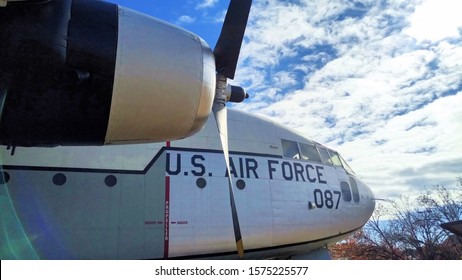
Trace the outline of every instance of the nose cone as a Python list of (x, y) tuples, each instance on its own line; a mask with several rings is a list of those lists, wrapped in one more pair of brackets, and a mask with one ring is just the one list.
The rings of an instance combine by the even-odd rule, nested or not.
[(361, 182), (363, 186), (364, 190), (364, 192), (365, 210), (368, 216), (368, 220), (370, 218), (375, 209), (376, 203), (375, 195), (374, 194), (370, 188), (370, 187), (365, 184), (362, 182)]
[(356, 178), (354, 179), (357, 181), (357, 185), (360, 198), (359, 201), (359, 208), (357, 212), (357, 217), (361, 220), (362, 224), (364, 224), (368, 221), (375, 209), (376, 202), (375, 197), (370, 187), (360, 180)]

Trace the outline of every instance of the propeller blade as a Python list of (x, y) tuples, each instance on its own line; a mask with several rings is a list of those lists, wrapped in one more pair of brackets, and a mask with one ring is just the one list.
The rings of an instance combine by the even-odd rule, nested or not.
[(214, 114), (217, 126), (219, 133), (226, 165), (228, 178), (228, 186), (232, 216), (233, 225), (236, 244), (238, 254), (242, 259), (244, 255), (244, 250), (239, 222), (237, 212), (234, 195), (231, 173), (230, 172), (228, 140), (227, 113), (227, 111), (225, 104), (226, 100), (225, 101), (226, 96), (224, 92), (226, 85), (226, 77), (225, 77), (217, 73), (217, 96), (213, 105), (212, 110)]
[(234, 79), (238, 59), (244, 34), (246, 27), (252, 1), (253, 0), (231, 0), (230, 3), (221, 32), (220, 36), (215, 47), (214, 52), (217, 72), (231, 79)]

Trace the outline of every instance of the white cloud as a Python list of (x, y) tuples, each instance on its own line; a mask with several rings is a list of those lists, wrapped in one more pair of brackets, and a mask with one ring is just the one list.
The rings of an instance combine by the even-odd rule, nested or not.
[(198, 4), (197, 3), (196, 9), (201, 9), (210, 8), (214, 6), (215, 6), (218, 1), (219, 0), (203, 0), (203, 1)]
[(196, 20), (196, 18), (186, 15), (183, 15), (179, 17), (177, 21), (177, 24), (181, 25), (182, 24), (190, 24), (195, 22)]
[[(352, 165), (381, 197), (414, 191), (425, 186), (455, 182), (456, 176), (462, 176), (462, 132), (462, 101), (462, 37), (453, 32), (458, 24), (453, 24), (435, 37), (429, 33), (426, 39), (437, 38), (426, 43), (419, 43), (420, 38), (411, 29), (416, 26), (415, 16), (427, 2), (415, 1), (364, 1), (360, 4), (340, 1), (297, 1), (297, 4), (274, 0), (260, 1), (256, 0), (253, 6), (236, 80), (250, 89), (251, 99), (237, 108), (267, 116), (335, 148), (351, 160)], [(439, 7), (443, 11), (448, 11), (447, 7)]]
[(275, 73), (272, 78), (272, 81), (273, 83), (278, 85), (278, 87), (283, 88), (294, 86), (298, 83), (297, 82), (295, 76), (289, 71), (281, 71), (276, 73)]
[(437, 41), (451, 37), (457, 37), (461, 36), (462, 20), (460, 13), (462, 9), (462, 2), (450, 0), (425, 0), (421, 5), (417, 6), (414, 14), (410, 18), (410, 24), (409, 28), (405, 30), (406, 33), (419, 41), (429, 40), (432, 41)]
[(212, 18), (212, 22), (215, 23), (223, 23), (227, 13), (227, 10), (225, 9), (220, 12), (215, 14)]

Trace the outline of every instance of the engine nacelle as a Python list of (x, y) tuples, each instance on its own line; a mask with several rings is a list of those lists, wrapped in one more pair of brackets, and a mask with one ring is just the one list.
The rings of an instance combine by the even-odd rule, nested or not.
[(211, 112), (215, 88), (215, 63), (213, 53), (203, 40), (193, 34), (169, 24), (126, 8), (102, 1), (84, 0), (64, 0), (21, 4), (10, 3), (0, 9), (0, 102), (3, 106), (0, 122), (0, 143), (5, 145), (22, 146), (94, 145), (126, 143), (160, 142), (188, 137), (201, 129)]

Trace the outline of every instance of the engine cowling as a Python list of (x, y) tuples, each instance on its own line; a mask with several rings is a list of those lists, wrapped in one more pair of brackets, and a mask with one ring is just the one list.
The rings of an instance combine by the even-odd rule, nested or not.
[(5, 145), (22, 146), (93, 145), (127, 143), (160, 142), (188, 137), (201, 129), (210, 114), (215, 91), (215, 65), (213, 53), (204, 41), (194, 34), (143, 14), (107, 2), (86, 0), (64, 0), (23, 4), (10, 3), (0, 10), (0, 88), (4, 102), (0, 123), (0, 142)]

